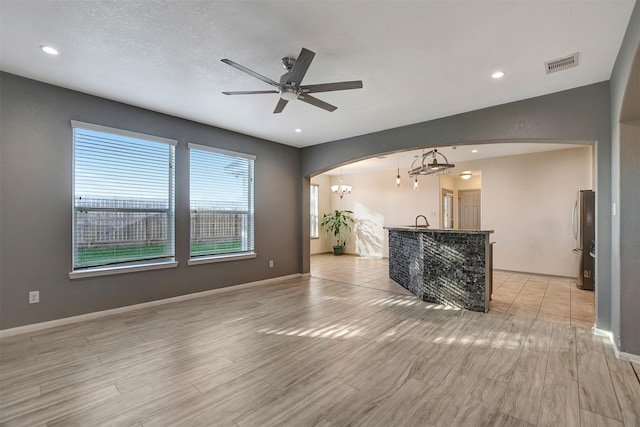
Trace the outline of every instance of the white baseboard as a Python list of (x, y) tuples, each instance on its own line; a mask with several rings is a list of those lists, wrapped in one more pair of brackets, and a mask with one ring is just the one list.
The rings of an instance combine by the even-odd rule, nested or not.
[(562, 279), (566, 279), (577, 280), (577, 277), (573, 276), (556, 275), (552, 274), (543, 273), (537, 272), (533, 272), (521, 271), (498, 268), (494, 266), (494, 271), (504, 272), (508, 273), (517, 274), (538, 275), (542, 275), (550, 277)]
[(613, 344), (613, 334), (609, 331), (608, 331), (594, 327), (592, 328), (594, 335), (602, 337), (609, 338), (612, 342)]
[(296, 273), (289, 275), (236, 285), (183, 295), (137, 304), (84, 314), (43, 322), (6, 329), (0, 331), (0, 339), (17, 335), (39, 331), (51, 328), (99, 318), (161, 305), (193, 299), (205, 297), (213, 294), (233, 291), (245, 288), (264, 285), (296, 278), (310, 277), (309, 273), (305, 274)]
[(640, 364), (640, 355), (638, 355), (630, 353), (622, 352), (618, 351), (615, 345), (614, 346), (614, 350), (616, 353), (616, 355), (619, 359)]
[(628, 361), (636, 363), (640, 363), (640, 355), (636, 355), (631, 353), (621, 352), (617, 347), (613, 334), (609, 331), (604, 330), (594, 327), (593, 331), (596, 336), (601, 336), (609, 339), (613, 347), (614, 353), (616, 357), (621, 360)]

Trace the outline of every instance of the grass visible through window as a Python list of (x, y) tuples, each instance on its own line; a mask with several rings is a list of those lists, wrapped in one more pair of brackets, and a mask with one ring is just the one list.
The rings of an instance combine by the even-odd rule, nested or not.
[(167, 244), (150, 244), (148, 245), (115, 246), (78, 248), (76, 256), (76, 267), (92, 267), (141, 260), (148, 260), (167, 256)]
[[(135, 261), (149, 260), (167, 257), (167, 244), (151, 244), (142, 246), (138, 245), (78, 248), (76, 258), (76, 265), (81, 268), (102, 266)], [(211, 242), (195, 242), (191, 244), (191, 256), (198, 256), (215, 255), (242, 251), (242, 244), (241, 240), (233, 240), (235, 241)]]
[(213, 242), (195, 242), (191, 243), (191, 257), (197, 256), (214, 255), (229, 253), (238, 252), (242, 250), (242, 240), (233, 240), (235, 241)]

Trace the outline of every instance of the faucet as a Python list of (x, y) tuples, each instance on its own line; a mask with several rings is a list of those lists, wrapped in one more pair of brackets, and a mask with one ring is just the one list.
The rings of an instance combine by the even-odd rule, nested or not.
[(418, 219), (421, 217), (425, 219), (426, 227), (429, 227), (429, 224), (427, 219), (426, 216), (422, 215), (418, 215), (415, 220), (415, 227), (417, 230), (418, 226)]

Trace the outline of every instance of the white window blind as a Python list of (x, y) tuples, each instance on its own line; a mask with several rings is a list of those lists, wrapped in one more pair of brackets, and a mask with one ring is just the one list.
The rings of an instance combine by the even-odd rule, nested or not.
[(73, 271), (110, 266), (141, 265), (174, 260), (174, 146), (177, 141), (73, 121), (74, 157), (74, 170), (73, 174), (74, 196)]
[(310, 238), (319, 238), (318, 220), (319, 221), (318, 215), (319, 195), (319, 186), (316, 184), (311, 184), (310, 187)]
[(223, 150), (196, 144), (189, 144), (190, 154), (190, 198), (191, 220), (191, 258), (234, 254), (241, 255), (254, 252), (254, 164), (255, 156)]

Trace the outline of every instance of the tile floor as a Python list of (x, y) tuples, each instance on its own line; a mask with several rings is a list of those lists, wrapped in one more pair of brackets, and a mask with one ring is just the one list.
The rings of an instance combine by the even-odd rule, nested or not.
[(385, 281), (385, 262), (344, 257), (315, 263), (314, 270), (358, 281), (357, 285), (314, 277), (301, 277), (207, 295), (0, 339), (0, 426), (59, 427), (81, 426), (100, 427), (193, 427), (197, 426), (262, 427), (379, 427), (494, 426), (551, 427), (640, 427), (640, 383), (631, 363), (616, 359), (610, 340), (594, 335), (591, 330), (562, 323), (504, 313), (477, 313), (424, 302), (403, 293), (399, 284)]
[(595, 321), (595, 292), (577, 289), (574, 279), (551, 276), (517, 273), (495, 270), (494, 275), (494, 288), (489, 310), (494, 311), (570, 324), (574, 326), (589, 328), (593, 326)]
[[(572, 279), (552, 276), (518, 273), (494, 270), (494, 288), (490, 305), (490, 311), (507, 313), (525, 317), (543, 319), (591, 329), (595, 320), (595, 292), (578, 289)], [(311, 276), (399, 293), (411, 294), (388, 277), (388, 259), (369, 259), (351, 255), (335, 256), (330, 254), (311, 255)]]
[[(589, 329), (569, 324), (582, 305), (593, 305), (572, 291), (570, 281), (496, 271), (496, 306), (508, 312), (478, 313), (420, 301), (387, 277), (387, 261), (347, 256), (312, 256), (313, 277), (294, 278), (259, 286), (232, 288), (222, 292), (0, 339), (0, 426), (99, 426), (164, 427), (225, 426), (244, 427), (319, 426), (323, 427), (529, 426), (640, 427), (640, 367), (616, 358), (610, 340), (594, 335)], [(556, 293), (567, 301), (568, 312), (550, 303)], [(548, 314), (563, 318), (562, 323), (541, 318)]]

